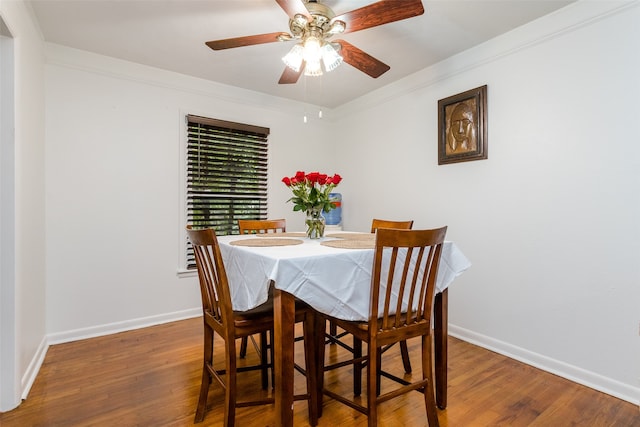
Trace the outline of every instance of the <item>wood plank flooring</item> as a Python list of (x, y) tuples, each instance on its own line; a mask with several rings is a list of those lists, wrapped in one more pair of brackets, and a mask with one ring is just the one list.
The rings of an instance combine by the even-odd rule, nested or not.
[[(202, 336), (201, 318), (197, 318), (91, 339), (51, 346), (38, 376), (27, 399), (15, 410), (0, 414), (0, 426), (5, 427), (72, 426), (192, 426), (200, 383)], [(449, 368), (448, 409), (438, 412), (442, 427), (527, 426), (603, 426), (640, 427), (640, 412), (637, 406), (596, 391), (454, 338), (449, 338)], [(379, 421), (380, 426), (426, 426), (423, 397), (418, 393), (410, 393), (382, 405)], [(366, 426), (366, 417), (326, 397), (320, 426)], [(274, 426), (273, 406), (237, 409), (237, 425), (241, 427)], [(210, 393), (210, 410), (201, 426), (219, 426), (222, 422), (222, 394), (214, 385)], [(252, 395), (266, 393), (260, 390), (258, 372), (241, 374), (239, 388)], [(350, 393), (352, 381), (347, 368), (343, 373), (327, 373), (325, 381), (343, 388), (345, 394)], [(384, 366), (395, 372), (403, 371), (398, 349), (392, 349), (385, 355)], [(308, 426), (306, 402), (296, 402), (294, 406), (296, 425)], [(415, 374), (419, 374), (419, 342), (409, 341)], [(328, 357), (339, 357), (342, 350), (334, 345), (327, 349)], [(304, 378), (296, 373), (296, 391), (304, 392)], [(296, 361), (302, 362), (302, 343), (297, 343)], [(248, 362), (255, 362), (255, 353), (251, 348), (247, 355)]]

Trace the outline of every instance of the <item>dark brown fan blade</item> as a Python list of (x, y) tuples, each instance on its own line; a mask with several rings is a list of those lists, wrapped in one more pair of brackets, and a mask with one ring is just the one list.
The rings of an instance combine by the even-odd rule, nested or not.
[(287, 14), (293, 20), (296, 14), (305, 16), (310, 23), (313, 19), (304, 4), (302, 0), (275, 0), (278, 4)]
[(277, 32), (276, 33), (272, 33), (257, 35), (240, 37), (206, 42), (207, 46), (214, 50), (220, 50), (239, 47), (261, 44), (280, 41), (278, 37), (281, 36), (290, 38), (289, 33)]
[(345, 33), (353, 32), (385, 24), (421, 15), (425, 12), (421, 0), (383, 0), (372, 4), (335, 17), (332, 21), (340, 20), (346, 23)]
[(303, 61), (299, 71), (297, 72), (287, 66), (285, 68), (278, 83), (281, 84), (294, 84), (297, 82), (305, 67), (306, 63)]
[(374, 78), (376, 78), (388, 71), (390, 67), (382, 62), (347, 42), (343, 40), (337, 40), (334, 42), (339, 44), (343, 47), (339, 52), (345, 62)]

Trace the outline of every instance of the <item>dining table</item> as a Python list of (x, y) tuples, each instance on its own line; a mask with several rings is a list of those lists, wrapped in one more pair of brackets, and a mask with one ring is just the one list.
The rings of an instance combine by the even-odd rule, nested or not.
[[(376, 234), (352, 232), (327, 233), (322, 239), (309, 239), (304, 232), (286, 232), (250, 235), (234, 235), (218, 236), (221, 252), (230, 286), (232, 303), (234, 310), (242, 311), (251, 309), (267, 301), (270, 286), (273, 285), (274, 311), (274, 370), (278, 383), (274, 391), (277, 426), (293, 426), (294, 374), (294, 330), (295, 298), (300, 299), (319, 312), (337, 318), (353, 321), (366, 321), (369, 316), (369, 300)], [(434, 304), (434, 336), (435, 392), (438, 408), (445, 409), (447, 404), (447, 388), (448, 286), (461, 274), (471, 266), (470, 262), (454, 242), (444, 241), (436, 283), (436, 294)]]

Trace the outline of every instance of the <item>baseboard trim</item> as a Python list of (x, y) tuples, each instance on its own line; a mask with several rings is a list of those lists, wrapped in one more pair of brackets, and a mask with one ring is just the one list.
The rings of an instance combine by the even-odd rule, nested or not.
[(21, 397), (22, 401), (26, 399), (31, 388), (44, 361), (49, 345), (46, 337), (43, 337), (38, 347), (34, 356), (29, 364), (26, 371), (21, 380), (21, 386), (22, 392)]
[(48, 348), (52, 345), (112, 334), (120, 332), (138, 329), (147, 327), (202, 316), (202, 308), (195, 308), (186, 310), (124, 321), (85, 328), (77, 329), (59, 333), (50, 334), (43, 338), (22, 379), (22, 389), (21, 400), (26, 399), (41, 367), (44, 361)]
[[(455, 325), (449, 324), (449, 335), (470, 343), (487, 349), (591, 388), (640, 406), (640, 387), (634, 387), (629, 385), (522, 348), (472, 331)], [(42, 340), (39, 347), (22, 379), (22, 399), (26, 399), (31, 388), (44, 361), (49, 346), (69, 342), (127, 331), (202, 316), (201, 308), (197, 308), (159, 315), (91, 327), (72, 330), (60, 333), (50, 334)]]
[(449, 335), (470, 343), (487, 349), (569, 380), (640, 406), (640, 387), (636, 387), (605, 377), (601, 375), (548, 357), (496, 339), (450, 324), (449, 329)]
[(120, 332), (133, 330), (186, 319), (202, 316), (202, 308), (195, 308), (186, 310), (158, 315), (95, 326), (50, 334), (47, 336), (48, 344), (51, 345), (69, 342), (112, 334)]

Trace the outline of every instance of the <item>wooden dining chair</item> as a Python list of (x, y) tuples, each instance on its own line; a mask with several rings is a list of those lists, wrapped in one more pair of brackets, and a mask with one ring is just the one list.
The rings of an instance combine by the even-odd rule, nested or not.
[(379, 219), (373, 218), (371, 228), (371, 233), (375, 233), (379, 228), (388, 228), (408, 230), (412, 229), (413, 224), (414, 220), (404, 221), (395, 221)]
[[(336, 324), (330, 321), (329, 324), (329, 343), (338, 343), (344, 348), (360, 355), (362, 354), (362, 343), (354, 336), (353, 348), (339, 340), (348, 333), (345, 331), (338, 333)], [(394, 229), (411, 230), (414, 220), (398, 221), (379, 219), (373, 218), (371, 226), (371, 233), (375, 233), (379, 228), (390, 228)], [(408, 375), (412, 371), (406, 339), (399, 342), (404, 369)], [(361, 392), (361, 381), (356, 380), (362, 375), (357, 371), (361, 371), (361, 366), (354, 366), (354, 393), (359, 396)], [(394, 345), (391, 345), (384, 348), (382, 352), (383, 353)]]
[[(412, 229), (413, 224), (413, 220), (405, 221), (395, 221), (379, 219), (372, 219), (371, 233), (375, 233), (378, 229), (383, 228), (388, 228), (408, 230)], [(402, 360), (405, 371), (408, 375), (412, 371), (406, 339), (399, 342)], [(391, 347), (393, 345), (386, 347), (383, 351), (383, 353)]]
[[(413, 390), (417, 390), (424, 394), (427, 418), (430, 427), (439, 426), (434, 393), (432, 357), (432, 317), (436, 280), (442, 248), (447, 227), (431, 230), (402, 230), (381, 228), (377, 230), (370, 294), (370, 311), (368, 321), (359, 322), (327, 317), (340, 327), (367, 344), (367, 354), (363, 357), (356, 355), (349, 361), (337, 363), (338, 368), (367, 362), (366, 382), (367, 386), (366, 406), (324, 387), (323, 377), (319, 378), (318, 384), (325, 394), (367, 415), (369, 427), (377, 426), (378, 404)], [(395, 377), (401, 384), (381, 395), (379, 381), (382, 370), (382, 349), (386, 346), (414, 337), (422, 337), (422, 374), (420, 379), (411, 382)], [(324, 344), (318, 347), (320, 361), (324, 364)], [(319, 406), (319, 415), (323, 409)]]
[[(269, 233), (286, 232), (286, 219), (275, 219), (271, 220), (238, 220), (239, 233), (240, 235), (249, 234), (258, 234)], [(244, 337), (241, 342), (239, 355), (241, 359), (246, 357), (249, 337)], [(261, 354), (266, 354), (266, 332), (261, 334), (260, 335), (260, 347), (257, 351)], [(263, 375), (263, 388), (266, 388), (267, 377)]]
[(271, 220), (238, 220), (239, 232), (241, 235), (246, 234), (257, 234), (273, 232), (286, 232), (286, 219), (275, 219)]
[[(238, 401), (237, 373), (250, 370), (263, 369), (262, 365), (238, 367), (236, 356), (236, 339), (273, 330), (274, 324), (272, 299), (253, 309), (246, 311), (234, 311), (232, 307), (230, 289), (217, 237), (213, 229), (205, 229), (195, 230), (187, 225), (187, 233), (192, 244), (196, 261), (202, 299), (204, 334), (204, 357), (200, 393), (195, 416), (195, 423), (203, 421), (206, 413), (208, 394), (212, 379), (216, 380), (224, 390), (224, 427), (232, 427), (235, 423), (235, 408), (240, 407), (274, 403), (273, 397), (250, 401)], [(311, 425), (317, 425), (318, 391), (317, 376), (318, 368), (315, 356), (315, 338), (313, 338), (314, 312), (307, 305), (296, 305), (295, 322), (303, 322), (307, 387), (307, 394), (295, 396), (296, 399), (307, 399), (309, 403), (309, 421)], [(216, 334), (224, 341), (225, 351), (224, 369), (215, 369), (214, 364), (214, 338)]]

